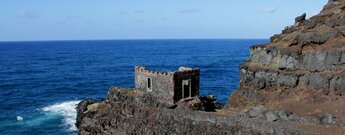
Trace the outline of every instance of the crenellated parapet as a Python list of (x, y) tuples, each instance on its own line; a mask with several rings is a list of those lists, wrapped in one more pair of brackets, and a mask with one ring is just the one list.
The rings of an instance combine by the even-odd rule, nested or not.
[(146, 74), (148, 74), (154, 76), (165, 76), (170, 77), (174, 75), (174, 72), (162, 72), (153, 70), (149, 70), (144, 66), (135, 66), (135, 72), (140, 72)]

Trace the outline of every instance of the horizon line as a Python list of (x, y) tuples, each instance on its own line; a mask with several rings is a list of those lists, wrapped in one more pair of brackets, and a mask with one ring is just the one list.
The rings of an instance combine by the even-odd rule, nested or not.
[(136, 38), (126, 38), (122, 39), (70, 39), (62, 40), (64, 39), (48, 40), (50, 39), (46, 40), (0, 40), (0, 42), (49, 42), (66, 41), (118, 41), (135, 40), (270, 40), (267, 38)]

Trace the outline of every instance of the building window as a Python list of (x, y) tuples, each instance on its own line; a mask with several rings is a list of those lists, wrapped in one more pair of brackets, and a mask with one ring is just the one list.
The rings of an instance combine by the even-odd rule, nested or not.
[(186, 98), (191, 97), (191, 79), (187, 79), (189, 80), (183, 80), (182, 83), (182, 98)]
[(147, 80), (147, 91), (152, 91), (152, 78), (148, 77)]

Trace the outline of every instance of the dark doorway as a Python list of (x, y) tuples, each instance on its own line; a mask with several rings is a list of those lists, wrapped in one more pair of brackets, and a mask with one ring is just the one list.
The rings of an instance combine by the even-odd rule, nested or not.
[(191, 80), (190, 79), (188, 80), (183, 80), (182, 85), (183, 85), (182, 88), (182, 95), (183, 93), (182, 97), (185, 98), (191, 97)]

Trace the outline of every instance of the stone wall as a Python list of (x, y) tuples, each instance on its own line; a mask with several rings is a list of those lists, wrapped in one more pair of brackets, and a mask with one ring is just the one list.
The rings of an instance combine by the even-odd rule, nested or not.
[(175, 93), (174, 98), (175, 102), (180, 101), (178, 100), (182, 99), (182, 81), (190, 79), (191, 81), (191, 97), (199, 96), (199, 90), (200, 70), (198, 69), (192, 69), (194, 70), (182, 71), (175, 72), (174, 77), (174, 83), (175, 81), (174, 87), (175, 85), (174, 92)]
[[(192, 69), (186, 68), (189, 70), (185, 70), (174, 72), (164, 72), (152, 71), (148, 70), (144, 67), (136, 66), (135, 69), (135, 88), (145, 92), (149, 92), (158, 96), (158, 97), (162, 97), (161, 100), (168, 103), (173, 104), (177, 102), (181, 99), (183, 98), (182, 95), (182, 84), (183, 80), (191, 80), (191, 97), (198, 96), (199, 94), (199, 86), (200, 70), (198, 69)], [(152, 84), (152, 91), (148, 91), (147, 88), (147, 78), (151, 78)]]
[[(172, 104), (174, 103), (174, 97), (173, 99), (174, 93), (174, 73), (168, 72), (164, 72), (152, 71), (148, 70), (144, 67), (136, 66), (135, 69), (135, 88), (144, 92), (147, 92), (152, 93), (158, 96), (162, 102), (166, 102)], [(148, 91), (147, 88), (147, 79), (148, 77), (151, 78), (152, 84), (152, 91)]]

